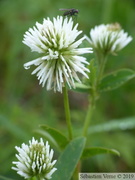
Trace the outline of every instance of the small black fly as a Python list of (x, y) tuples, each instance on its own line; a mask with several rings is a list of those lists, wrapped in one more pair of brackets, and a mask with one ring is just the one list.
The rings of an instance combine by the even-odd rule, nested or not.
[(75, 16), (80, 12), (76, 9), (72, 8), (73, 9), (58, 9), (61, 11), (65, 11), (63, 15), (64, 16)]

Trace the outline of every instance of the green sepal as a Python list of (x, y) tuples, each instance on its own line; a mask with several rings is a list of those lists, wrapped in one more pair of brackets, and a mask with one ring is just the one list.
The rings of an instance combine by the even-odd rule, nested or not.
[(37, 180), (38, 178), (34, 176), (34, 177), (27, 179), (30, 180)]

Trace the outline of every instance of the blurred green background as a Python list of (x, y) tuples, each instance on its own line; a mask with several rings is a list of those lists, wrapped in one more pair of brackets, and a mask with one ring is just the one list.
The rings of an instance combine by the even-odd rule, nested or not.
[[(16, 161), (15, 154), (15, 145), (20, 146), (23, 142), (27, 142), (33, 136), (40, 137), (33, 131), (39, 128), (39, 124), (46, 124), (55, 127), (64, 132), (66, 128), (65, 124), (63, 102), (63, 96), (59, 93), (48, 92), (38, 84), (38, 81), (35, 76), (29, 75), (32, 71), (31, 69), (26, 71), (22, 65), (38, 56), (36, 53), (31, 53), (29, 48), (22, 44), (23, 34), (29, 27), (33, 27), (36, 21), (42, 23), (43, 18), (49, 17), (51, 18), (58, 15), (63, 15), (59, 8), (74, 8), (79, 9), (79, 14), (75, 21), (79, 23), (79, 29), (88, 35), (91, 28), (102, 23), (106, 23), (119, 22), (125, 31), (129, 33), (133, 38), (132, 42), (115, 56), (110, 56), (106, 70), (111, 71), (120, 68), (130, 68), (135, 70), (135, 13), (135, 0), (0, 0), (0, 34), (1, 38), (0, 43), (0, 165), (0, 175), (16, 179), (22, 179), (12, 169), (11, 171), (12, 161)], [(123, 129), (115, 128), (117, 129), (92, 134), (89, 138), (89, 145), (94, 146), (99, 146), (103, 147), (114, 148), (120, 151), (122, 157), (118, 157), (110, 155), (99, 155), (84, 161), (82, 171), (87, 172), (133, 172), (135, 167), (135, 110), (135, 80), (133, 79), (117, 90), (110, 92), (104, 93), (99, 101), (93, 120), (92, 125), (111, 122), (112, 119), (122, 119), (126, 117), (127, 126)], [(88, 103), (87, 99), (87, 95), (73, 92), (69, 92), (72, 119), (75, 129), (81, 126), (85, 117)], [(128, 129), (128, 120), (132, 121), (132, 126)], [(90, 58), (94, 57), (93, 53)]]

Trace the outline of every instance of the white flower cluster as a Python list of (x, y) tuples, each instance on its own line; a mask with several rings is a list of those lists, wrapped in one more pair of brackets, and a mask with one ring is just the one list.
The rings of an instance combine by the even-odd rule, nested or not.
[(76, 72), (82, 73), (81, 74), (88, 78), (87, 72), (90, 71), (84, 66), (89, 63), (87, 62), (85, 57), (79, 55), (87, 53), (92, 53), (91, 48), (78, 48), (78, 47), (86, 37), (82, 37), (81, 39), (77, 40), (75, 39), (83, 32), (77, 30), (78, 24), (73, 26), (72, 18), (69, 19), (62, 16), (57, 16), (57, 18), (53, 18), (53, 22), (48, 18), (43, 20), (43, 25), (37, 22), (35, 27), (31, 28), (26, 32), (24, 36), (23, 43), (30, 47), (32, 51), (35, 51), (41, 54), (41, 57), (24, 64), (24, 66), (27, 70), (31, 65), (37, 66), (31, 74), (37, 74), (38, 79), (40, 84), (44, 87), (46, 85), (47, 90), (54, 88), (54, 91), (62, 92), (62, 86), (63, 88), (66, 82), (70, 88), (75, 88), (75, 81), (81, 82)]
[(51, 179), (51, 175), (56, 171), (56, 168), (54, 168), (54, 164), (56, 163), (56, 160), (52, 161), (53, 156), (54, 152), (52, 149), (50, 151), (50, 146), (49, 146), (47, 141), (45, 146), (42, 138), (40, 138), (40, 142), (39, 142), (33, 138), (31, 139), (33, 140), (29, 141), (29, 145), (27, 145), (23, 143), (21, 147), (22, 148), (15, 146), (17, 147), (15, 147), (19, 154), (16, 154), (18, 161), (12, 163), (16, 165), (16, 167), (12, 167), (12, 169), (16, 170), (18, 174), (27, 179), (36, 176), (41, 178), (39, 179), (46, 180)]
[(132, 37), (127, 35), (129, 34), (123, 31), (118, 23), (113, 23), (115, 24), (108, 24), (106, 25), (102, 24), (98, 26), (94, 26), (96, 27), (90, 30), (90, 37), (91, 38), (87, 37), (86, 38), (92, 47), (99, 52), (106, 53), (110, 53), (115, 54), (120, 50), (126, 46), (132, 39)]

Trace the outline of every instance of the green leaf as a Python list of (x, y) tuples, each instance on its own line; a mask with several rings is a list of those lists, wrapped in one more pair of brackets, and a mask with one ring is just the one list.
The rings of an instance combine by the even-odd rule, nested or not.
[(85, 78), (83, 79), (83, 83), (75, 83), (76, 88), (73, 90), (75, 91), (83, 93), (90, 93), (92, 89), (95, 85), (97, 74), (97, 68), (96, 64), (95, 59), (91, 59), (90, 62), (90, 63), (87, 68), (90, 70), (90, 73), (88, 73), (89, 79)]
[(126, 118), (113, 120), (111, 120), (108, 122), (96, 125), (91, 126), (88, 130), (89, 135), (90, 134), (103, 132), (107, 132), (117, 130), (123, 130), (134, 129), (135, 127), (135, 117), (130, 117)]
[(79, 83), (75, 83), (76, 89), (75, 87), (74, 91), (84, 93), (89, 93), (91, 89), (91, 87), (87, 85)]
[(79, 161), (83, 151), (85, 144), (86, 139), (84, 137), (81, 137), (77, 138), (71, 141), (67, 146), (64, 151), (59, 158), (56, 164), (57, 171), (54, 173), (51, 180), (70, 180)]
[(99, 90), (102, 91), (109, 91), (117, 88), (121, 86), (125, 83), (131, 79), (135, 77), (135, 71), (134, 71), (130, 69), (121, 69), (119, 70), (118, 70), (107, 75), (102, 78), (104, 79), (102, 79), (100, 84), (99, 85)]
[(69, 142), (68, 140), (62, 133), (55, 129), (47, 126), (46, 125), (42, 125), (40, 126), (42, 130), (37, 130), (36, 132), (39, 134), (43, 135), (49, 142), (53, 144), (53, 146), (54, 146), (59, 150), (60, 150), (64, 149)]
[(103, 154), (108, 154), (108, 153), (120, 156), (120, 154), (117, 150), (113, 149), (111, 149), (100, 147), (90, 147), (92, 148), (88, 148), (84, 149), (82, 156), (82, 159), (91, 157), (96, 155)]

